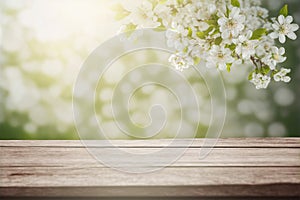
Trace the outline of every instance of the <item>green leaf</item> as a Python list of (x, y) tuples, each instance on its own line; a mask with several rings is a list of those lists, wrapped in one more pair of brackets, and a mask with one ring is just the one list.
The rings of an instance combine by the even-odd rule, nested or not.
[(116, 19), (114, 20), (119, 20), (123, 19), (129, 15), (130, 13), (130, 12), (123, 8), (124, 7), (120, 4), (115, 4), (117, 5), (113, 5), (111, 8), (111, 10), (115, 11), (116, 13), (114, 18)]
[[(197, 32), (196, 35), (201, 39), (205, 39), (206, 37), (207, 36), (211, 34), (213, 35), (217, 33), (219, 31), (214, 27), (216, 26), (210, 26), (208, 29), (202, 32), (202, 31)], [(212, 32), (213, 31), (215, 32)]]
[(178, 5), (179, 4), (183, 4), (184, 0), (177, 0)]
[(160, 2), (156, 0), (148, 0), (152, 5), (154, 7)]
[(236, 45), (234, 44), (229, 44), (231, 45), (228, 44), (224, 47), (228, 48), (232, 51), (234, 51), (236, 49)]
[(217, 22), (217, 20), (209, 19), (210, 20), (205, 20), (205, 22), (209, 25), (215, 26), (218, 25)]
[(125, 30), (124, 28), (124, 32), (133, 31), (136, 29), (137, 25), (136, 25), (132, 23), (128, 24), (127, 23)]
[(262, 74), (266, 75), (267, 74), (270, 72), (270, 68), (267, 66), (265, 66), (261, 68), (261, 70)]
[(218, 20), (219, 18), (217, 14), (213, 14), (210, 18), (210, 19), (205, 20), (204, 23), (205, 21), (208, 25), (216, 27), (217, 25), (218, 27)]
[(267, 31), (267, 29), (263, 28), (258, 28), (260, 29), (256, 29), (253, 33), (251, 39), (251, 40), (255, 40), (262, 39), (260, 38), (264, 35), (266, 35)]
[(215, 42), (216, 45), (220, 45), (221, 41), (222, 43), (222, 39), (223, 38), (220, 37), (216, 38), (214, 42)]
[(230, 72), (231, 70), (232, 63), (227, 63), (226, 66), (227, 71)]
[(168, 0), (159, 0), (159, 4), (165, 4), (167, 1)]
[(235, 7), (240, 7), (240, 3), (239, 0), (231, 0), (231, 5)]
[(136, 28), (138, 26), (136, 25), (135, 25), (131, 23), (129, 25), (128, 23), (125, 27), (124, 31), (122, 32), (126, 33), (126, 36), (129, 37), (130, 37), (130, 36)]
[(130, 13), (128, 12), (123, 12), (121, 13), (117, 13), (114, 18), (116, 19), (114, 20), (121, 20), (128, 16)]
[(288, 6), (289, 5), (285, 4), (280, 11), (279, 14), (284, 16), (287, 17), (288, 15)]
[(196, 33), (197, 37), (199, 37), (201, 39), (205, 39), (206, 38), (206, 34), (203, 32), (200, 31)]
[(188, 37), (191, 37), (192, 35), (192, 30), (189, 26), (188, 31)]
[(230, 10), (227, 5), (226, 8), (226, 16), (229, 17), (231, 11)]
[(184, 53), (187, 53), (188, 51), (188, 47), (185, 47), (183, 50)]
[(166, 28), (164, 26), (160, 26), (155, 28), (154, 27), (154, 31), (159, 32), (166, 31)]
[(254, 71), (253, 71), (248, 75), (248, 79), (249, 81), (253, 79), (253, 75)]
[(156, 21), (160, 22), (161, 25), (153, 29), (156, 31), (160, 32), (161, 31), (165, 31), (166, 29), (166, 27), (164, 26), (161, 18), (157, 18), (159, 19)]
[(194, 64), (197, 65), (200, 63), (201, 59), (199, 57), (195, 57), (197, 58), (194, 58)]
[(272, 70), (271, 73), (271, 77), (273, 77), (276, 73), (280, 72), (279, 71), (275, 69), (276, 70)]
[(203, 32), (207, 35), (212, 31), (214, 30), (214, 26), (211, 26), (206, 30)]
[(217, 25), (218, 27), (218, 22), (219, 16), (216, 14), (214, 14), (210, 16), (211, 17), (203, 22), (206, 22), (208, 25), (216, 27)]

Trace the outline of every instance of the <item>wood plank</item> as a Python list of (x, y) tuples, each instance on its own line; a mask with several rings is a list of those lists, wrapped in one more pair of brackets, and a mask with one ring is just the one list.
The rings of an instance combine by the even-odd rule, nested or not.
[[(0, 197), (29, 197), (80, 197), (84, 198), (91, 197), (214, 197), (269, 197), (273, 196), (282, 197), (300, 197), (300, 138), (274, 138), (268, 139), (249, 138), (245, 139), (221, 139), (217, 145), (205, 159), (199, 160), (199, 152), (204, 140), (197, 138), (191, 148), (187, 149), (181, 158), (171, 165), (160, 170), (141, 174), (132, 174), (114, 170), (101, 164), (90, 155), (86, 148), (77, 141), (0, 141)], [(114, 141), (122, 150), (138, 154), (156, 151), (168, 144), (171, 140), (154, 140), (152, 141)], [(102, 147), (96, 144), (91, 148), (99, 153), (114, 156), (120, 155), (114, 154), (108, 146)], [(173, 146), (169, 151), (173, 151), (184, 148), (184, 146)]]
[[(211, 153), (205, 159), (199, 159), (199, 154), (200, 150), (195, 148), (190, 148), (185, 151), (182, 157), (181, 157), (171, 166), (284, 166), (296, 166), (300, 167), (300, 148), (274, 148), (276, 149), (268, 148), (218, 148), (212, 149)], [(1, 156), (0, 159), (0, 167), (15, 166), (66, 166), (70, 165), (85, 166), (89, 166), (100, 165), (105, 168), (101, 163), (96, 161), (93, 156), (91, 156), (85, 148), (61, 147), (54, 148), (40, 147), (22, 147), (16, 148), (0, 147)], [(150, 153), (156, 151), (156, 148), (129, 148), (131, 149), (121, 148), (121, 150), (138, 154), (145, 153)], [(105, 148), (95, 148), (92, 150), (100, 154), (108, 154), (115, 157), (121, 156), (111, 150), (113, 149)]]
[(67, 167), (23, 167), (1, 168), (0, 176), (1, 178), (1, 187), (20, 187), (24, 186), (31, 187), (57, 187), (70, 186), (70, 187), (105, 186), (177, 186), (200, 185), (204, 186), (209, 185), (237, 185), (280, 184), (284, 183), (299, 184), (300, 180), (300, 167), (235, 167), (182, 167), (164, 168), (160, 170), (143, 174), (135, 174), (123, 172), (108, 168), (103, 168), (95, 166), (91, 167), (69, 166)]
[[(300, 148), (300, 138), (238, 138), (227, 138), (229, 139), (219, 138), (215, 148), (221, 147), (222, 148), (227, 147), (231, 148), (234, 147), (244, 147), (248, 148), (257, 147), (262, 147), (279, 148), (283, 147), (288, 148)], [(0, 140), (0, 147), (13, 147), (15, 148), (20, 146), (41, 147), (78, 147), (80, 148), (84, 146), (81, 140), (44, 140), (40, 141), (28, 140)], [(173, 140), (167, 139), (161, 139), (159, 140), (112, 140), (110, 141), (113, 145), (121, 147), (138, 147), (145, 148), (143, 147), (160, 148), (163, 146), (167, 146)], [(213, 140), (208, 138), (206, 139), (181, 139), (187, 141), (194, 141), (190, 147), (191, 148), (198, 148), (203, 146), (205, 140)], [(101, 144), (101, 141), (95, 141), (91, 147), (102, 147), (106, 145)]]
[[(137, 187), (131, 186), (103, 187), (40, 187), (4, 188), (0, 188), (0, 194), (8, 194), (2, 197), (21, 197), (22, 200), (26, 197), (31, 197), (28, 199), (32, 200), (32, 194), (39, 194), (34, 196), (40, 199), (44, 199), (41, 197), (50, 197), (51, 200), (56, 197), (64, 200), (71, 197), (78, 198), (81, 200), (85, 200), (93, 197), (98, 200), (102, 197), (106, 198), (109, 197), (113, 197), (112, 199), (116, 200), (117, 197), (122, 197), (121, 199), (127, 198), (131, 200), (135, 197), (140, 200), (145, 198), (145, 197), (161, 199), (165, 199), (166, 196), (168, 200), (175, 198), (182, 200), (183, 198), (190, 197), (196, 197), (196, 199), (201, 199), (206, 197), (210, 200), (214, 199), (222, 199), (225, 197), (230, 197), (224, 199), (233, 200), (233, 197), (238, 197), (237, 199), (249, 200), (254, 198), (266, 200), (269, 197), (273, 197), (270, 199), (286, 199), (290, 200), (299, 198), (300, 194), (299, 185), (293, 184), (277, 184), (273, 185), (261, 185), (258, 187), (254, 185), (233, 185), (229, 186), (225, 185), (219, 186), (167, 186), (165, 187), (157, 186)], [(246, 198), (251, 197), (253, 198)]]
[[(193, 168), (166, 168), (157, 172), (142, 174), (129, 174), (106, 168), (71, 168), (54, 168), (34, 167), (30, 168), (26, 167), (21, 168), (9, 168), (1, 170), (1, 180), (0, 195), (5, 195), (20, 196), (25, 195), (32, 196), (37, 188), (53, 188), (47, 192), (47, 190), (37, 194), (48, 196), (75, 196), (79, 195), (77, 190), (89, 191), (80, 195), (87, 196), (110, 196), (113, 194), (118, 196), (198, 196), (247, 195), (270, 195), (272, 191), (269, 186), (291, 186), (295, 189), (300, 187), (300, 168), (273, 168), (261, 167), (253, 168), (241, 167), (227, 168), (211, 167), (207, 168), (203, 167)], [(290, 191), (282, 191), (281, 195), (287, 195), (289, 196), (300, 195), (300, 190)], [(60, 189), (62, 187), (74, 188), (68, 192)], [(251, 186), (256, 186), (254, 191), (250, 190)], [(236, 191), (237, 188), (243, 189), (243, 191)], [(127, 188), (132, 188), (132, 191), (128, 191)], [(149, 187), (154, 189), (149, 191)], [(228, 191), (221, 190), (227, 188)], [(272, 194), (277, 194), (274, 190)], [(211, 190), (206, 191), (207, 187)]]

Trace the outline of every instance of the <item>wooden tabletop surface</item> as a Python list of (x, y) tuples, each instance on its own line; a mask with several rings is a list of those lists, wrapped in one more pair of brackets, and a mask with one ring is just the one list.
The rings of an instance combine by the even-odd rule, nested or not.
[[(35, 197), (39, 198), (46, 197), (80, 197), (84, 198), (105, 197), (178, 197), (201, 197), (205, 198), (218, 197), (300, 197), (300, 138), (249, 138), (237, 139), (220, 139), (209, 155), (203, 159), (199, 159), (199, 152), (204, 143), (204, 139), (195, 139), (192, 144), (177, 161), (161, 169), (151, 172), (134, 174), (112, 169), (98, 161), (89, 153), (81, 141), (18, 141), (4, 140), (0, 141), (0, 197), (8, 198), (13, 197)], [(113, 141), (114, 145), (123, 150), (135, 153), (145, 153), (168, 147), (170, 140), (150, 140), (140, 141)], [(109, 146), (102, 146), (96, 142), (88, 148), (94, 148), (105, 153)], [(186, 148), (183, 146), (172, 146), (173, 149)]]

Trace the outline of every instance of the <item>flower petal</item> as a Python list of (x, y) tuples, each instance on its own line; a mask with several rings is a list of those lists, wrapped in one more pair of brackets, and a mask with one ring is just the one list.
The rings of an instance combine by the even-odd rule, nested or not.
[(283, 81), (287, 83), (291, 81), (291, 78), (289, 76), (285, 76), (287, 77), (284, 77)]
[(268, 35), (273, 39), (277, 39), (279, 36), (280, 35), (276, 32), (272, 32), (272, 33)]
[(244, 15), (240, 15), (239, 17), (239, 21), (240, 23), (244, 23), (246, 21), (246, 17)]
[(290, 27), (291, 31), (295, 32), (296, 31), (299, 29), (299, 25), (297, 24), (291, 24)]
[(293, 17), (291, 16), (287, 16), (285, 20), (287, 21), (285, 22), (289, 24), (293, 22)]
[(209, 27), (209, 25), (208, 24), (204, 22), (200, 22), (198, 25), (199, 29), (202, 31), (206, 31)]
[(285, 48), (284, 47), (280, 47), (278, 52), (280, 56), (281, 55), (284, 55), (285, 53)]
[(287, 37), (293, 40), (296, 40), (297, 39), (297, 35), (293, 32), (289, 32), (287, 35)]
[(222, 33), (221, 37), (224, 39), (225, 39), (229, 38), (230, 34), (228, 31), (226, 31)]
[(246, 35), (246, 38), (244, 39), (250, 39), (252, 37), (253, 33), (251, 30), (249, 30)]
[(275, 75), (274, 78), (275, 81), (278, 82), (281, 80), (279, 76), (277, 75)]
[(277, 24), (272, 24), (273, 29), (275, 30), (279, 30), (280, 26), (279, 28), (279, 24), (275, 23)]
[(286, 61), (287, 57), (281, 57), (278, 61), (278, 63), (282, 63)]
[(226, 69), (226, 64), (224, 63), (219, 63), (218, 68), (223, 71)]
[(220, 25), (224, 25), (227, 21), (227, 19), (225, 18), (222, 18), (218, 19), (218, 24)]
[(285, 19), (283, 15), (280, 15), (278, 18), (279, 25), (280, 23), (282, 25), (284, 23), (284, 19)]
[(279, 34), (279, 40), (281, 44), (282, 42), (282, 44), (286, 42), (286, 38), (284, 34)]
[(240, 9), (236, 7), (232, 8), (230, 15), (230, 18), (237, 18), (240, 12)]

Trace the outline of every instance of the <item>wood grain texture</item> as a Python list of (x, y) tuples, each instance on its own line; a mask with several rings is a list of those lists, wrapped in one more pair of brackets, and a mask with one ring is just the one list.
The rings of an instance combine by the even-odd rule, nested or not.
[[(300, 138), (239, 138), (235, 138), (223, 139), (221, 138), (217, 140), (218, 142), (214, 148), (223, 147), (244, 147), (248, 148), (257, 147), (257, 148), (262, 147), (279, 148), (283, 147), (296, 148), (300, 148)], [(0, 147), (11, 147), (26, 146), (35, 147), (33, 146), (40, 147), (80, 147), (84, 146), (82, 141), (78, 140), (45, 140), (41, 141), (31, 140), (0, 140)], [(161, 139), (159, 140), (146, 140), (148, 141), (140, 140), (115, 140), (109, 141), (114, 145), (122, 147), (136, 147), (134, 148), (141, 147), (159, 147), (166, 146), (173, 140), (167, 139)], [(187, 141), (193, 141), (191, 148), (198, 148), (203, 146), (205, 140), (213, 140), (211, 139), (181, 139)], [(99, 146), (99, 141), (94, 142), (94, 146)]]
[[(0, 141), (0, 197), (7, 197), (127, 197), (269, 197), (273, 196), (280, 197), (300, 197), (300, 138), (249, 138), (245, 139), (221, 139), (206, 159), (199, 159), (199, 152), (204, 143), (204, 139), (197, 139), (185, 152), (181, 158), (169, 166), (154, 172), (142, 174), (132, 174), (118, 171), (107, 167), (94, 159), (80, 141)], [(122, 150), (137, 153), (143, 153), (152, 152), (168, 145), (171, 140), (153, 140), (141, 141), (114, 141), (114, 145), (119, 146)], [(104, 147), (96, 143), (90, 147), (100, 153), (110, 152), (108, 146)], [(169, 149), (184, 148), (183, 145)]]

